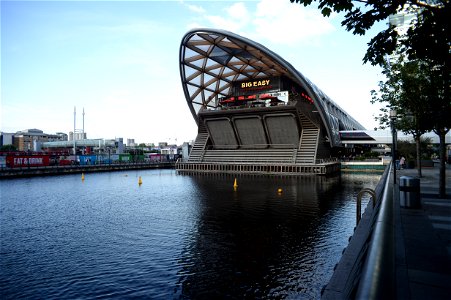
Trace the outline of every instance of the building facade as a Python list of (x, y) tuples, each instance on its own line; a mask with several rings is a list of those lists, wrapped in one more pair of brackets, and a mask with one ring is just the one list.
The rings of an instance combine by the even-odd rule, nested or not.
[(62, 141), (67, 140), (67, 135), (63, 134), (64, 133), (50, 134), (45, 133), (41, 130), (37, 129), (28, 129), (16, 132), (14, 135), (13, 144), (18, 151), (36, 151), (41, 147), (37, 146), (45, 142)]
[(14, 143), (14, 133), (11, 133), (1, 132), (0, 137), (0, 146), (13, 145)]
[(280, 56), (260, 44), (228, 31), (209, 29), (196, 29), (187, 33), (182, 39), (180, 50), (180, 70), (182, 85), (188, 106), (198, 126), (198, 133), (190, 154), (187, 160), (177, 166), (178, 170), (228, 172), (242, 171), (249, 172), (300, 172), (325, 174), (329, 170), (335, 170), (336, 165), (330, 161), (337, 149), (343, 147), (340, 136), (342, 130), (364, 130), (364, 127), (340, 107), (314, 84)]

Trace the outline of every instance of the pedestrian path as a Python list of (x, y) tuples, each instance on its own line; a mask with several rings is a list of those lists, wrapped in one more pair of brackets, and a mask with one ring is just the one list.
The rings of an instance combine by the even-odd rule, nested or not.
[[(440, 199), (438, 195), (439, 185), (439, 169), (437, 165), (433, 168), (423, 168), (420, 180), (421, 208), (409, 208), (401, 207), (398, 200), (395, 211), (395, 225), (397, 298), (402, 299), (451, 299), (451, 167), (447, 165), (446, 176), (446, 198)], [(397, 177), (406, 176), (418, 177), (418, 170), (414, 169), (397, 170)]]

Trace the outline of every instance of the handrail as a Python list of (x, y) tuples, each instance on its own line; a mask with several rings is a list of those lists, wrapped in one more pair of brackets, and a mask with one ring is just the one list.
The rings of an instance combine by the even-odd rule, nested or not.
[[(389, 183), (390, 167), (388, 164), (381, 178), (374, 190), (377, 198), (373, 199), (374, 208), (367, 204), (364, 216), (356, 227), (353, 235), (344, 251), (339, 263), (337, 264), (333, 274), (327, 285), (323, 289), (321, 293), (323, 299), (366, 299), (366, 296), (356, 297), (357, 290), (361, 290), (364, 282), (369, 280), (372, 272), (376, 275), (378, 266), (373, 266), (371, 270), (367, 271), (368, 265), (373, 263), (368, 259), (370, 248), (377, 246), (373, 243), (380, 243), (380, 241), (374, 241), (374, 237), (377, 227), (381, 226), (378, 222), (380, 215), (382, 214), (381, 207), (387, 205), (387, 191), (391, 187)], [(370, 273), (367, 277), (362, 276), (364, 271)], [(380, 261), (377, 263), (386, 263)], [(384, 207), (383, 211), (387, 211)], [(384, 297), (389, 299), (390, 297)]]
[[(393, 184), (393, 178), (386, 181), (380, 209), (376, 224), (375, 224), (371, 241), (369, 245), (368, 254), (364, 264), (363, 270), (357, 293), (356, 299), (391, 299), (395, 297), (394, 278), (395, 271), (394, 254), (394, 192), (395, 188)], [(390, 164), (390, 174), (394, 164)]]
[(357, 198), (356, 220), (356, 226), (358, 225), (361, 219), (361, 207), (362, 197), (365, 193), (369, 193), (371, 195), (373, 207), (374, 208), (376, 204), (376, 194), (374, 190), (367, 188), (365, 188), (358, 193)]
[(250, 144), (244, 145), (232, 144), (224, 145), (216, 144), (214, 145), (210, 145), (208, 150), (265, 150), (269, 149), (273, 150), (280, 149), (296, 149), (297, 147), (296, 145), (292, 144)]
[(316, 159), (316, 164), (322, 164), (335, 162), (339, 162), (338, 158), (334, 157), (329, 157), (331, 158), (326, 158)]

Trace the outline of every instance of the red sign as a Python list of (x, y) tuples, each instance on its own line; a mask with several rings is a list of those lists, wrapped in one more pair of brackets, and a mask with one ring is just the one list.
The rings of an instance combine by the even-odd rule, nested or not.
[(49, 164), (49, 156), (47, 155), (8, 155), (6, 158), (6, 165), (12, 168), (21, 167), (33, 167), (48, 166)]

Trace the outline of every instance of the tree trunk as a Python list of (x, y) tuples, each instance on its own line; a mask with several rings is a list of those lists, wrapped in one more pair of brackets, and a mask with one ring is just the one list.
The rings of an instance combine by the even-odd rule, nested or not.
[(446, 151), (445, 136), (448, 130), (443, 129), (438, 130), (437, 134), (439, 134), (440, 144), (439, 148), (440, 158), (440, 166), (439, 185), (439, 198), (445, 198), (446, 196), (446, 156), (445, 158)]
[(421, 154), (420, 139), (421, 135), (415, 135), (414, 138), (415, 138), (416, 146), (416, 156), (418, 172), (418, 177), (421, 178), (422, 176), (421, 156)]

